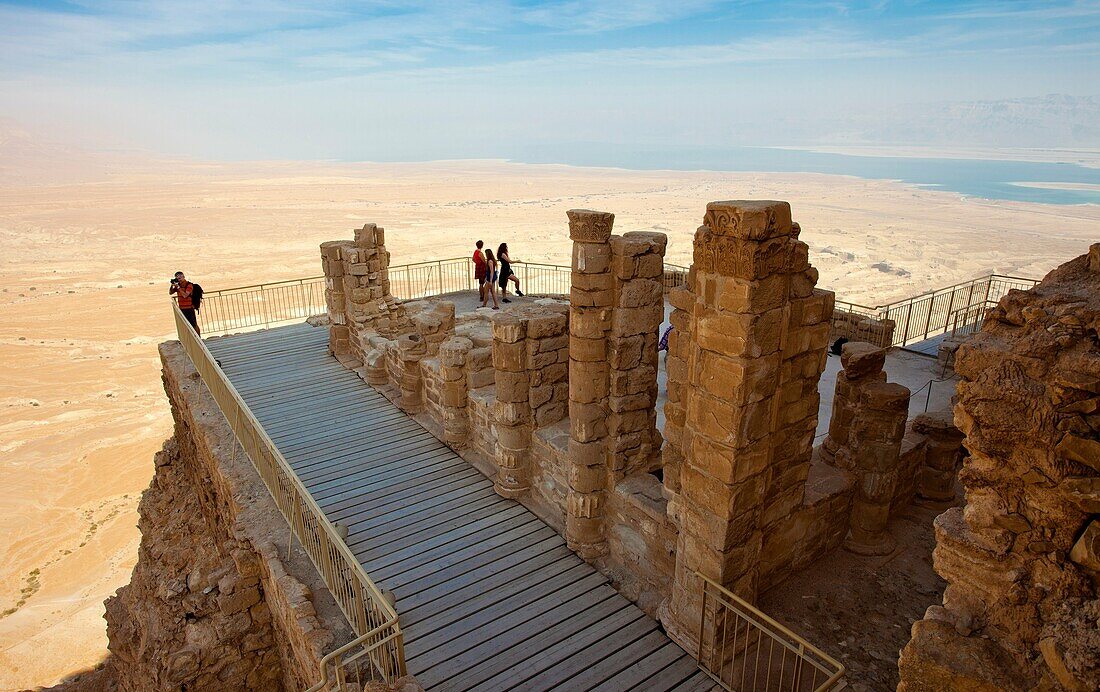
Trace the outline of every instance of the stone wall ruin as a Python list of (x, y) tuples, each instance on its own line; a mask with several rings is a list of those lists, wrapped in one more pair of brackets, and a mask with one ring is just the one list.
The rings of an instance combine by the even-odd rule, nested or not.
[[(657, 430), (658, 338), (664, 312), (665, 235), (646, 231), (613, 235), (614, 214), (586, 209), (567, 212), (573, 249), (570, 300), (546, 299), (458, 316), (447, 300), (393, 301), (383, 287), (385, 251), (379, 231), (357, 234), (374, 240), (323, 244), (326, 267), (351, 272), (345, 253), (362, 261), (364, 248), (379, 256), (378, 271), (364, 274), (375, 311), (344, 307), (344, 322), (332, 321), (334, 353), (349, 333), (343, 361), (492, 479), (498, 493), (523, 503), (564, 536), (570, 547), (611, 577), (619, 590), (663, 621), (670, 635), (691, 651), (697, 635), (701, 572), (750, 600), (853, 536), (855, 542), (888, 544), (884, 520), (913, 499), (919, 488), (948, 487), (953, 463), (948, 430), (932, 423), (919, 430), (905, 425), (908, 391), (883, 382), (881, 349), (849, 343), (845, 366), (850, 376), (836, 392), (839, 420), (831, 447), (813, 447), (819, 406), (818, 386), (833, 325), (833, 294), (815, 287), (817, 277), (786, 202), (711, 202), (694, 242), (694, 262), (683, 285), (667, 293), (672, 307), (664, 435)], [(330, 317), (339, 314), (340, 296), (332, 297)]]
[(955, 417), (969, 453), (960, 475), (966, 490), (966, 506), (949, 510), (937, 518), (934, 561), (937, 572), (949, 582), (941, 605), (933, 605), (912, 628), (912, 638), (900, 658), (901, 689), (910, 692), (947, 689), (1004, 690), (1047, 689), (1090, 690), (1100, 689), (1100, 552), (1100, 342), (1100, 243), (1087, 253), (1056, 269), (1031, 291), (1010, 291), (988, 315), (981, 332), (958, 347), (955, 368), (960, 377)]

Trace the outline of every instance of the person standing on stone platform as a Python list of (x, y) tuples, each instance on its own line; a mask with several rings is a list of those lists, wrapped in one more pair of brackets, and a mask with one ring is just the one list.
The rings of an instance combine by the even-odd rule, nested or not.
[(485, 258), (487, 267), (485, 289), (488, 295), (482, 298), (482, 306), (486, 308), (488, 301), (488, 297), (491, 296), (493, 301), (493, 309), (500, 310), (496, 294), (496, 283), (498, 279), (498, 263), (491, 250), (485, 250)]
[(473, 254), (472, 261), (474, 265), (474, 277), (478, 285), (479, 295), (479, 300), (484, 303), (487, 277), (487, 271), (488, 267), (483, 249), (484, 245), (483, 240), (477, 240), (475, 252)]
[(193, 299), (194, 284), (188, 282), (182, 271), (177, 271), (170, 283), (169, 295), (176, 295), (180, 311), (194, 329), (197, 335), (201, 334), (197, 321), (197, 315)]
[(515, 291), (516, 295), (521, 297), (524, 295), (520, 289), (520, 281), (511, 268), (511, 260), (509, 255), (507, 243), (501, 243), (498, 248), (497, 257), (500, 263), (499, 278), (499, 286), (501, 290), (503, 302), (508, 303), (512, 302), (507, 297), (507, 291), (508, 281), (512, 281), (515, 285)]

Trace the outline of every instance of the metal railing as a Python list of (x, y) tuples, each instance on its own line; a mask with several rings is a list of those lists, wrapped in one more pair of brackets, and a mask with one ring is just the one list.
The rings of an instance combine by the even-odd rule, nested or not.
[(359, 679), (364, 675), (391, 683), (406, 673), (402, 634), (397, 613), (344, 542), (339, 531), (327, 518), (252, 413), (217, 362), (173, 301), (173, 312), (179, 340), (288, 524), (293, 535), (300, 543), (357, 636), (350, 642), (327, 655), (321, 662), (320, 681), (311, 690), (329, 689), (329, 685), (343, 685), (350, 671)]
[[(997, 302), (1012, 289), (1025, 290), (1033, 288), (1040, 280), (1034, 279), (993, 274), (966, 282), (924, 293), (914, 297), (877, 307), (878, 318), (892, 320), (895, 326), (892, 342), (888, 346), (901, 346), (944, 334), (951, 330), (957, 314)], [(980, 314), (984, 317), (984, 308)]]
[[(317, 276), (206, 292), (199, 313), (200, 328), (206, 337), (275, 326), (308, 318), (325, 312), (325, 276)], [(417, 299), (476, 289), (470, 260), (466, 257), (393, 266), (388, 269), (391, 296), (403, 300)], [(571, 282), (571, 266), (518, 261), (511, 264), (525, 294), (548, 296), (569, 296)], [(666, 264), (663, 281), (666, 290), (685, 284), (688, 267)]]
[(714, 581), (697, 572), (702, 584), (703, 607), (700, 618), (698, 663), (700, 667), (724, 689), (730, 692), (750, 692), (758, 690), (785, 692), (822, 692), (839, 688), (846, 669), (842, 664)]
[[(903, 346), (946, 333), (969, 333), (979, 328), (987, 308), (1013, 289), (1027, 290), (1035, 286), (1039, 280), (993, 274), (884, 305), (873, 307), (837, 299), (833, 317), (849, 316), (840, 334), (852, 340), (867, 341), (883, 347)], [(298, 321), (325, 312), (325, 277), (321, 276), (209, 292), (205, 294), (199, 316), (203, 334), (210, 336)], [(466, 257), (440, 260), (389, 267), (390, 292), (396, 299), (409, 300), (475, 289), (470, 260)], [(516, 261), (511, 264), (525, 293), (533, 295), (569, 296), (572, 269), (568, 266)], [(662, 281), (666, 290), (686, 284), (688, 267), (666, 263)]]

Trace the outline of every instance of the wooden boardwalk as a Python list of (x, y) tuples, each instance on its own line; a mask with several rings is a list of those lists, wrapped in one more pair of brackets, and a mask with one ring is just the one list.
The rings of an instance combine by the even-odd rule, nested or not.
[(715, 686), (688, 655), (659, 629), (657, 623), (609, 586), (608, 579), (570, 551), (558, 534), (520, 504), (496, 495), (492, 482), (327, 353), (327, 329), (301, 325), (214, 339), (206, 343), (241, 395), (328, 517), (349, 527), (348, 545), (378, 585), (393, 592), (404, 635), (408, 669), (428, 690), (710, 690)]

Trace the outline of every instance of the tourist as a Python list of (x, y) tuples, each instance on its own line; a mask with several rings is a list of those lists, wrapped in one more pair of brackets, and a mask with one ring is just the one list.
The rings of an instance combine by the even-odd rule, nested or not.
[(515, 283), (515, 294), (521, 297), (524, 295), (520, 289), (520, 281), (511, 268), (511, 260), (508, 251), (507, 243), (501, 243), (498, 248), (497, 257), (500, 263), (499, 280), (499, 286), (501, 290), (503, 302), (508, 303), (512, 302), (507, 297), (507, 285), (509, 280)]
[(180, 311), (193, 328), (196, 334), (200, 335), (200, 329), (198, 325), (197, 318), (196, 307), (193, 301), (194, 285), (186, 280), (184, 273), (181, 271), (177, 271), (170, 283), (169, 295), (176, 295)]
[(499, 303), (496, 294), (496, 284), (498, 276), (498, 263), (491, 250), (485, 250), (486, 273), (485, 290), (488, 293), (482, 297), (482, 307), (487, 307), (488, 299), (491, 295), (494, 310), (499, 310)]
[(476, 240), (476, 248), (472, 258), (474, 266), (474, 277), (478, 284), (479, 298), (484, 304), (487, 278), (487, 267), (486, 258), (483, 250), (484, 244), (482, 240)]

